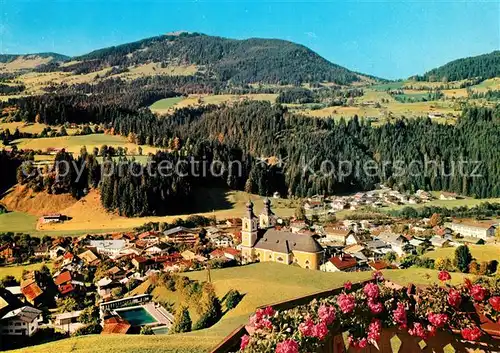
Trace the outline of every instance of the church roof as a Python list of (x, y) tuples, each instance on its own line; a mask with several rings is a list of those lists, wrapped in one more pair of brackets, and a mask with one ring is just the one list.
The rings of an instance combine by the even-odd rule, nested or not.
[(267, 229), (257, 241), (253, 248), (283, 253), (289, 253), (295, 251), (307, 252), (312, 253), (322, 252), (324, 250), (315, 239), (310, 236), (272, 229)]

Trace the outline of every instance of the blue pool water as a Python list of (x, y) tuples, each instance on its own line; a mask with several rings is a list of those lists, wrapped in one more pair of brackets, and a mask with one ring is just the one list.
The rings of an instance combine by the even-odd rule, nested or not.
[(116, 311), (121, 317), (129, 322), (133, 326), (140, 326), (148, 324), (157, 322), (154, 317), (149, 314), (144, 308), (140, 307), (138, 308), (134, 308), (119, 310)]

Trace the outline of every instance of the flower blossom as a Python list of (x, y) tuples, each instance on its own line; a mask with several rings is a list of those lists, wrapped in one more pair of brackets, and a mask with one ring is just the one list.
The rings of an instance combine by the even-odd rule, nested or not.
[(400, 328), (406, 328), (407, 326), (407, 315), (405, 305), (401, 302), (397, 302), (397, 307), (393, 312), (394, 321), (398, 324)]
[(244, 350), (248, 345), (250, 341), (250, 336), (248, 335), (243, 335), (241, 338), (240, 350)]
[(318, 312), (318, 316), (322, 322), (324, 322), (328, 325), (330, 325), (334, 321), (336, 317), (335, 309), (333, 306), (324, 304), (319, 307)]
[(380, 314), (383, 310), (384, 307), (383, 307), (382, 303), (369, 300), (368, 302), (368, 306), (372, 314)]
[(348, 337), (349, 345), (355, 349), (362, 349), (367, 347), (368, 343), (367, 339), (365, 338), (363, 338), (359, 340), (355, 340), (353, 336), (351, 335)]
[(345, 282), (343, 286), (344, 288), (345, 289), (349, 291), (350, 291), (352, 287), (352, 283), (350, 281), (346, 281), (348, 282)]
[(487, 290), (480, 285), (478, 284), (474, 285), (470, 288), (470, 294), (475, 301), (482, 301), (485, 299), (487, 292)]
[(376, 299), (379, 297), (379, 293), (380, 293), (378, 285), (377, 285), (373, 283), (367, 283), (364, 287), (363, 291), (367, 296), (368, 298), (372, 299)]
[(440, 271), (438, 275), (438, 279), (441, 281), (447, 281), (451, 279), (451, 274), (450, 276), (449, 272), (445, 271)]
[(343, 294), (343, 293), (338, 296), (337, 300), (337, 304), (338, 304), (342, 312), (345, 314), (349, 313), (353, 311), (356, 305), (356, 302), (355, 297), (349, 294)]
[(380, 339), (380, 335), (382, 327), (382, 324), (380, 320), (376, 319), (374, 319), (370, 324), (368, 330), (368, 340), (374, 341), (376, 342)]
[(495, 311), (500, 312), (500, 296), (494, 296), (489, 299), (489, 303)]
[(408, 330), (408, 332), (411, 336), (415, 336), (420, 338), (424, 340), (426, 340), (428, 336), (428, 333), (426, 329), (421, 323), (417, 322), (415, 322), (412, 328)]
[(255, 314), (250, 318), (250, 325), (254, 327), (256, 328), (254, 329), (266, 329), (271, 330), (272, 328), (272, 324), (270, 320), (268, 318), (272, 316), (274, 316), (275, 312), (271, 307), (267, 307), (264, 309), (257, 309)]
[(454, 289), (451, 289), (448, 293), (448, 299), (447, 297), (448, 304), (456, 308), (459, 306), (462, 300), (462, 299), (461, 295), (459, 291)]
[(294, 340), (292, 339), (288, 339), (286, 340), (281, 342), (277, 344), (276, 348), (275, 353), (299, 353), (299, 347), (298, 343)]
[(438, 328), (441, 328), (447, 324), (449, 317), (445, 314), (429, 313), (427, 317), (429, 322), (433, 325)]
[(313, 326), (313, 336), (323, 341), (328, 334), (328, 328), (325, 322), (321, 322)]
[(304, 322), (300, 323), (298, 327), (299, 331), (302, 335), (306, 337), (311, 337), (315, 335), (313, 333), (314, 323), (313, 321), (309, 316)]
[(465, 328), (461, 330), (461, 334), (464, 339), (471, 341), (475, 341), (481, 337), (482, 336), (482, 332), (481, 331), (478, 327), (475, 327), (471, 328)]

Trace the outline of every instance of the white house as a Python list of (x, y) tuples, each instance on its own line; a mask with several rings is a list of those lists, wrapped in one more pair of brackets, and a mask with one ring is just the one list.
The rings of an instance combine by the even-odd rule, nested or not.
[(25, 306), (20, 308), (13, 310), (9, 312), (1, 318), (2, 335), (7, 335), (30, 336), (37, 332), (38, 328), (38, 324), (41, 319), (42, 311), (32, 307)]
[(90, 247), (95, 248), (98, 254), (102, 254), (109, 257), (113, 257), (118, 255), (125, 249), (127, 245), (125, 240), (90, 240)]
[(445, 227), (449, 228), (462, 236), (482, 239), (486, 240), (494, 237), (497, 225), (486, 223), (474, 222), (462, 221), (464, 222), (453, 221), (455, 222), (445, 223)]

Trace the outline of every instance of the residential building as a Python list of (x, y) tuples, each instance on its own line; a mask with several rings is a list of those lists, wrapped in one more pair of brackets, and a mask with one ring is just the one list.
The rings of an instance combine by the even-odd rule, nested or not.
[(115, 257), (119, 255), (127, 246), (126, 240), (119, 239), (121, 240), (91, 240), (89, 246), (95, 249), (98, 254), (102, 254), (111, 257)]
[(452, 221), (454, 222), (445, 223), (445, 227), (449, 227), (450, 229), (464, 237), (478, 238), (486, 240), (494, 237), (496, 229), (498, 226), (498, 224), (487, 223), (485, 222), (463, 221)]
[(357, 270), (357, 262), (356, 258), (348, 254), (340, 254), (340, 255), (332, 257), (330, 259), (320, 266), (320, 270), (326, 272), (342, 272), (340, 271), (349, 272)]
[(2, 332), (2, 335), (31, 336), (37, 332), (40, 319), (42, 311), (32, 307), (28, 306), (24, 306), (13, 310), (4, 315), (0, 320)]

